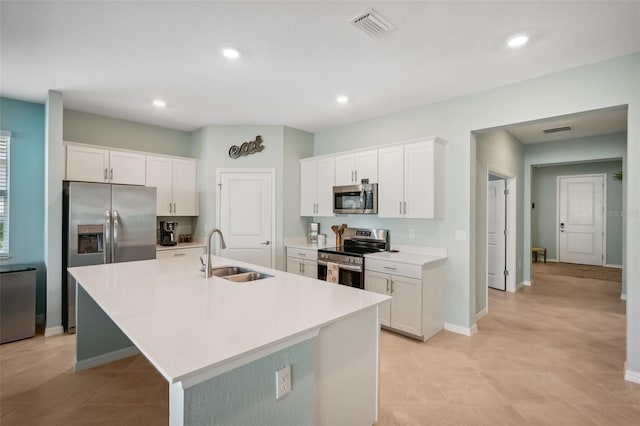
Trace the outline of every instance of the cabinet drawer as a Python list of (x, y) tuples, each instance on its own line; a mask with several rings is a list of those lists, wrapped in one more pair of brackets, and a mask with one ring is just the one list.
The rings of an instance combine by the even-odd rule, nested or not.
[(287, 256), (309, 260), (313, 260), (313, 261), (317, 260), (317, 250), (313, 249), (304, 249), (292, 247), (287, 247)]
[(396, 263), (377, 259), (367, 258), (365, 261), (365, 270), (379, 272), (389, 274), (421, 279), (422, 275), (422, 267), (419, 265), (415, 265), (403, 263)]
[(191, 248), (172, 249), (166, 250), (158, 250), (156, 253), (156, 259), (165, 259), (177, 257), (181, 257), (189, 255), (200, 255), (204, 253), (204, 247), (195, 247)]

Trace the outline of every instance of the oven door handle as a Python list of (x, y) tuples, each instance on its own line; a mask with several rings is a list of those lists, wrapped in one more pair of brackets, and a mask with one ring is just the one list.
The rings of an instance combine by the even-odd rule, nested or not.
[[(340, 269), (343, 269), (355, 272), (362, 272), (363, 270), (362, 266), (350, 265), (341, 263), (333, 262), (334, 263), (338, 265)], [(323, 260), (317, 260), (318, 265), (325, 266), (327, 266), (328, 262)]]

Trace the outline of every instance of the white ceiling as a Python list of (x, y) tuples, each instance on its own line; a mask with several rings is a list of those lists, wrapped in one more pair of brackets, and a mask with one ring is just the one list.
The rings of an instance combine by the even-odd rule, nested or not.
[[(626, 106), (583, 112), (524, 123), (513, 124), (502, 128), (510, 133), (524, 144), (540, 143), (582, 138), (626, 131), (628, 110)], [(552, 129), (570, 126), (570, 130), (545, 134), (544, 129)]]
[[(141, 1), (120, 2), (1, 1), (0, 8), (0, 96), (43, 103), (48, 89), (63, 91), (66, 108), (185, 130), (223, 124), (285, 125), (309, 131), (317, 131), (509, 84), (558, 71), (640, 51), (640, 1), (499, 1), (383, 2), (373, 1), (197, 2)], [(374, 40), (351, 25), (349, 19), (372, 6), (395, 26), (395, 30)], [(530, 34), (531, 42), (517, 51), (505, 47), (506, 38), (520, 32)], [(231, 63), (218, 53), (224, 46), (235, 46), (243, 53), (241, 59)], [(154, 98), (163, 98), (169, 105), (162, 111), (150, 106)], [(346, 94), (352, 101), (342, 106), (334, 101), (337, 94)]]

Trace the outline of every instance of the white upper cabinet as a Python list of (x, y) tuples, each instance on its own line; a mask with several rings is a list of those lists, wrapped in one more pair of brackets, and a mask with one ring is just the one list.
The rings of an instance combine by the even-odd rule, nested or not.
[(66, 180), (123, 184), (145, 185), (145, 154), (90, 147), (79, 145), (67, 145)]
[(424, 218), (441, 218), (444, 214), (444, 142), (438, 139), (430, 139), (423, 141), (385, 148), (379, 150), (379, 163), (378, 216), (383, 217)]
[(301, 190), (300, 197), (300, 216), (334, 216), (333, 211), (333, 188), (335, 180), (335, 161), (334, 157), (327, 157), (315, 159), (305, 159), (300, 161), (300, 186)]
[(145, 185), (145, 160), (146, 156), (144, 154), (121, 151), (115, 151), (111, 150), (109, 155), (110, 159), (109, 181), (116, 184)]
[(198, 215), (197, 188), (197, 161), (191, 159), (154, 156), (146, 156), (146, 186), (156, 187), (157, 216), (194, 216)]
[(82, 146), (69, 145), (67, 148), (66, 179), (74, 181), (99, 182), (108, 182), (109, 174), (109, 150)]
[(369, 183), (378, 183), (378, 150), (371, 150), (351, 154), (339, 155), (335, 157), (335, 167), (336, 171), (335, 180), (335, 185), (353, 185), (361, 183), (362, 179), (369, 179)]

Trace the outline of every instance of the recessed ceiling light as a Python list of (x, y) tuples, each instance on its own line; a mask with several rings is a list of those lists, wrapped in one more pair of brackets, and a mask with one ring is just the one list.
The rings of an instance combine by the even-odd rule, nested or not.
[(336, 102), (341, 103), (339, 104), (344, 104), (348, 103), (349, 99), (348, 97), (343, 95), (340, 95), (336, 97)]
[(222, 51), (223, 56), (224, 56), (229, 59), (236, 59), (240, 56), (240, 52), (236, 49), (232, 48), (224, 48)]
[(165, 101), (160, 99), (157, 99), (153, 101), (153, 105), (158, 108), (163, 108), (167, 105)]
[(524, 35), (519, 35), (513, 37), (508, 40), (507, 45), (512, 48), (515, 48), (520, 47), (524, 45), (528, 42), (529, 38), (528, 36)]

